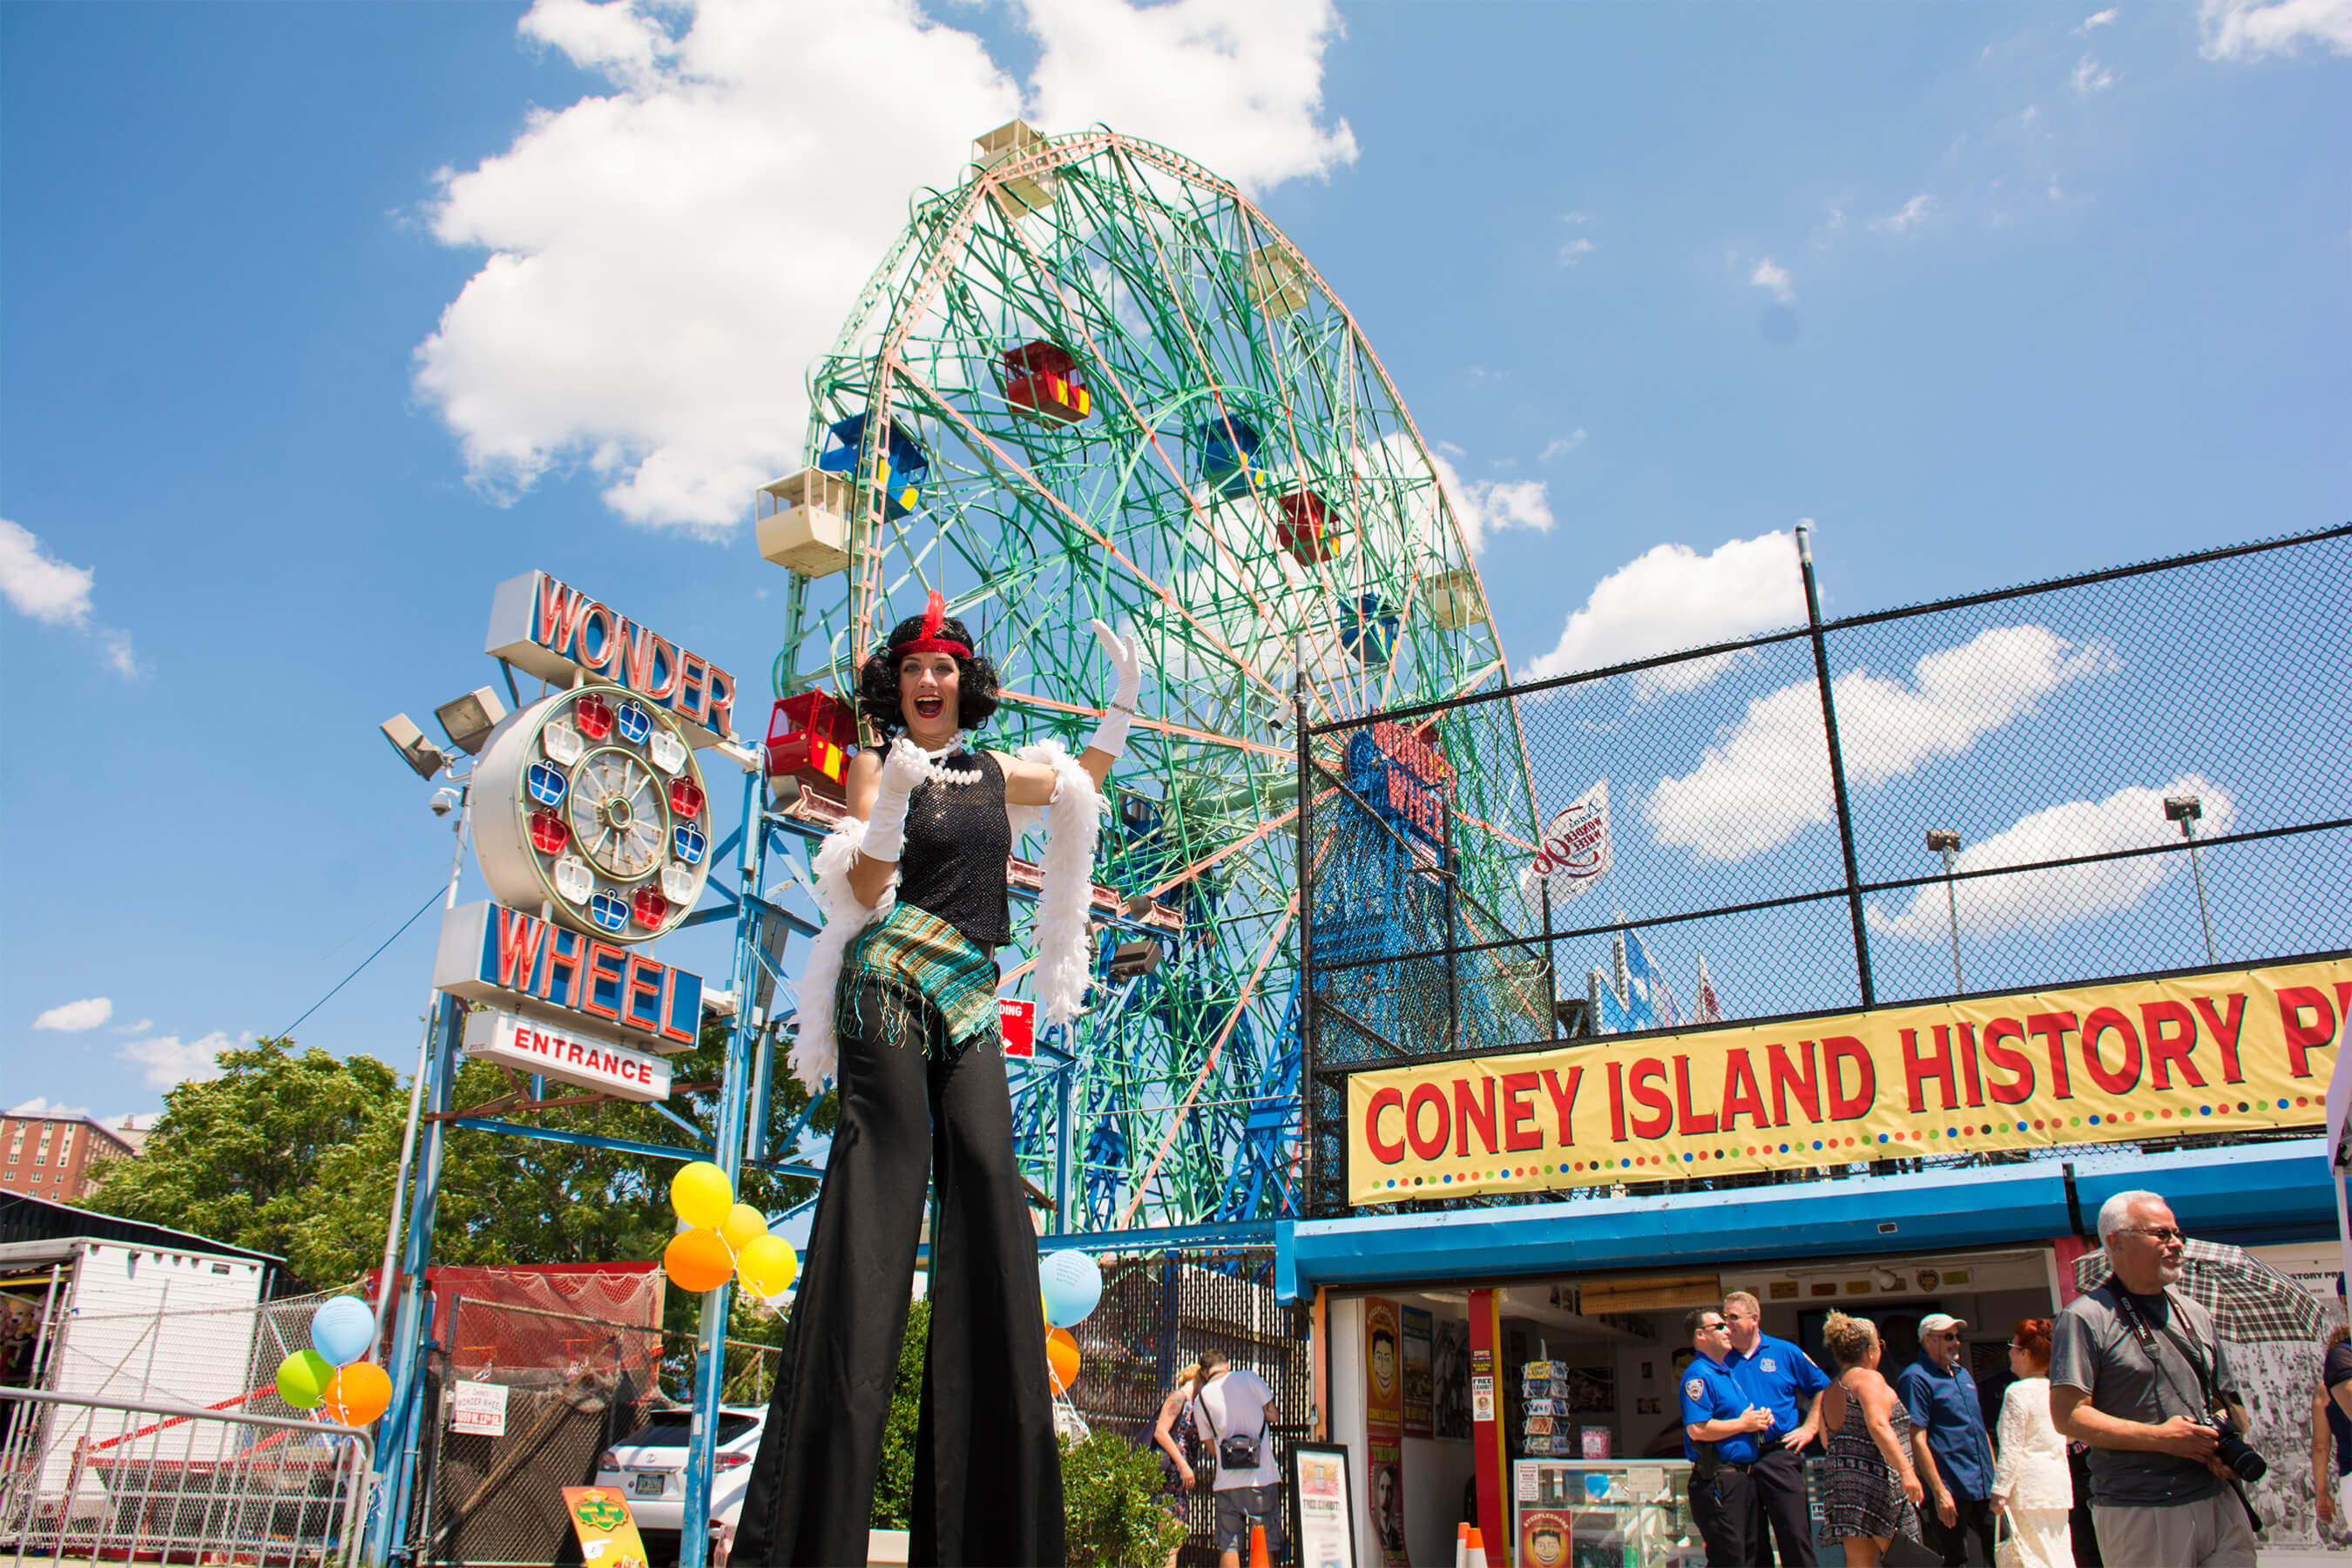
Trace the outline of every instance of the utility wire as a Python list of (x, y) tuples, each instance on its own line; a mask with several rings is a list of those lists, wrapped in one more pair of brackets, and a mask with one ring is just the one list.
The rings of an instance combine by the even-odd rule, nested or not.
[(428, 910), (444, 897), (444, 889), (437, 884), (425, 901), (389, 937), (298, 1018), (278, 1033), (280, 1038), (290, 1036), (294, 1029), (330, 1000), (379, 956)]

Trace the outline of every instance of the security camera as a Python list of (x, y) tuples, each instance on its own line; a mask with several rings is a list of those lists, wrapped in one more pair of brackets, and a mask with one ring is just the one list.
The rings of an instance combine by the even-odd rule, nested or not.
[(436, 791), (429, 802), (429, 808), (436, 816), (445, 817), (460, 804), (461, 796), (453, 789), (444, 788)]

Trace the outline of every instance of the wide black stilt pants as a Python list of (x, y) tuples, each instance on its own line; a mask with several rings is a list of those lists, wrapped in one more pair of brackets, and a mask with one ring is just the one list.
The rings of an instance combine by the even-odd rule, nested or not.
[(1065, 1557), (1059, 1458), (1049, 1394), (1035, 1242), (1013, 1160), (1006, 1075), (997, 1042), (975, 1044), (952, 1061), (927, 1058), (923, 1017), (862, 995), (841, 1019), (869, 1021), (868, 1030), (839, 1037), (839, 1115), (808, 1247), (807, 1267), (788, 1325), (771, 1414), (748, 1485), (730, 1568), (828, 1568), (866, 1563), (872, 1500), (925, 1205), (927, 1166), (935, 1167), (941, 1207), (913, 1485), (909, 1562), (918, 1565), (1060, 1565)]

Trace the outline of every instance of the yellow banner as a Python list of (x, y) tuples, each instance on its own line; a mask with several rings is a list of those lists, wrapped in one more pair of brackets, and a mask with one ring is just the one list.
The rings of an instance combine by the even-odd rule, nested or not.
[(1469, 1192), (1520, 1191), (1851, 1162), (2320, 1124), (2339, 1023), (2352, 1007), (2352, 961), (2333, 960), (2185, 978), (2143, 981), (1872, 1011), (1360, 1072), (1348, 1079), (1349, 1202), (1373, 1204)]

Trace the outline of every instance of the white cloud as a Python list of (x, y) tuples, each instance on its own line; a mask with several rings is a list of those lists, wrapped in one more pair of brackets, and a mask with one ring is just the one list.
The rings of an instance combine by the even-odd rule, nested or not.
[(1749, 283), (1769, 292), (1782, 304), (1793, 304), (1795, 297), (1790, 272), (1768, 256), (1759, 261), (1748, 278)]
[[(1524, 678), (1540, 679), (1714, 643), (1802, 622), (1806, 613), (1791, 534), (1777, 531), (1753, 539), (1728, 541), (1704, 557), (1684, 543), (1660, 544), (1599, 581), (1582, 605), (1569, 616), (1556, 647), (1529, 664)], [(1725, 668), (1717, 659), (1665, 667), (1643, 677), (1641, 694), (1687, 689), (1710, 680)]]
[(218, 1030), (195, 1040), (184, 1042), (177, 1036), (159, 1036), (131, 1040), (117, 1050), (117, 1058), (142, 1065), (146, 1087), (155, 1089), (168, 1089), (182, 1082), (208, 1080), (222, 1076), (216, 1058), (220, 1052), (236, 1047), (239, 1042)]
[(1580, 210), (1573, 210), (1560, 215), (1560, 221), (1569, 224), (1582, 225), (1591, 221), (1591, 215)]
[[(1865, 789), (1906, 774), (1935, 757), (1958, 755), (1986, 733), (2034, 711), (2040, 699), (2069, 683), (2120, 668), (2104, 644), (2072, 644), (2041, 626), (1990, 627), (1965, 644), (1929, 654), (1916, 662), (1909, 683), (1853, 669), (1834, 678), (1832, 685), (1848, 785)], [(1734, 861), (1777, 847), (1808, 826), (1830, 824), (1833, 812), (1818, 688), (1801, 680), (1751, 701), (1741, 721), (1709, 747), (1691, 774), (1662, 779), (1643, 809), (1659, 844), (1690, 848), (1701, 861)]]
[[(2158, 788), (2126, 787), (2102, 800), (2068, 802), (2028, 815), (2008, 829), (1958, 853), (1955, 866), (1964, 871), (2180, 842), (2177, 826), (2164, 819), (2163, 802), (2167, 795), (2194, 795), (2202, 798), (2202, 832), (2225, 833), (2234, 814), (2231, 797), (2201, 776), (2189, 773)], [(2098, 864), (1954, 883), (1961, 938), (2042, 931), (2131, 908), (2168, 878), (2186, 874), (2185, 856), (2149, 856)], [(1948, 941), (1951, 910), (1943, 884), (1916, 888), (1907, 900), (1865, 906), (1870, 929), (1911, 941)]]
[[(1475, 554), (1482, 550), (1489, 532), (1517, 527), (1547, 533), (1556, 521), (1549, 505), (1548, 485), (1542, 480), (1464, 480), (1444, 451), (1432, 450), (1431, 462), (1461, 525), (1465, 547)], [(1460, 448), (1447, 448), (1458, 455)]]
[(2200, 8), (2201, 52), (2209, 58), (2239, 58), (2266, 54), (2295, 52), (2307, 40), (2341, 54), (2352, 55), (2352, 0), (2205, 0)]
[(2112, 86), (2116, 79), (2113, 70), (2102, 65), (2091, 55), (2085, 54), (2078, 63), (2072, 76), (2072, 82), (2076, 90), (2086, 93), (2103, 90)]
[(1165, 143), (1246, 186), (1262, 189), (1298, 177), (1320, 177), (1357, 158), (1356, 140), (1344, 118), (1328, 128), (1321, 123), (1323, 52), (1342, 32), (1338, 12), (1328, 0), (1175, 0), (1144, 6), (1118, 0), (1022, 0), (1030, 30), (1043, 49), (1030, 83), (1038, 124), (1050, 131), (1071, 131), (1101, 121), (1126, 133)]
[(88, 1106), (70, 1106), (50, 1101), (45, 1097), (37, 1097), (8, 1108), (8, 1114), (33, 1117), (44, 1116), (63, 1118), (86, 1116), (90, 1113)]
[(1897, 212), (1869, 221), (1868, 227), (1876, 232), (1905, 233), (1919, 224), (1935, 210), (1935, 199), (1929, 195), (1923, 193), (1915, 195)]
[(1556, 457), (1572, 453), (1584, 444), (1588, 437), (1586, 429), (1579, 427), (1568, 435), (1549, 441), (1540, 452), (1538, 460), (1548, 461)]
[(107, 665), (127, 679), (145, 673), (132, 654), (129, 633), (91, 623), (94, 569), (72, 566), (53, 557), (34, 532), (9, 520), (0, 519), (0, 595), (20, 613), (47, 625), (69, 626), (96, 634), (103, 644)]
[(2120, 16), (2120, 7), (2108, 7), (2087, 16), (2075, 31), (2086, 35), (2097, 27), (2116, 22)]
[(142, 1017), (134, 1023), (115, 1026), (112, 1032), (124, 1035), (134, 1035), (143, 1033), (152, 1027), (152, 1019)]
[(113, 1005), (109, 997), (93, 997), (63, 1004), (41, 1013), (32, 1026), (35, 1029), (75, 1033), (90, 1030), (107, 1023), (112, 1016)]
[[(416, 352), (415, 386), (457, 437), (470, 481), (492, 500), (509, 500), (551, 469), (578, 465), (605, 481), (604, 501), (629, 521), (719, 537), (739, 521), (752, 487), (793, 465), (805, 430), (803, 368), (827, 348), (871, 270), (903, 228), (910, 193), (961, 178), (972, 137), (1021, 113), (1021, 89), (974, 36), (931, 21), (909, 0), (850, 0), (825, 6), (716, 0), (684, 7), (656, 0), (539, 0), (520, 30), (611, 83), (610, 92), (531, 115), (510, 146), (469, 170), (443, 170), (429, 223), (442, 244), (489, 253)], [(1142, 8), (1114, 0), (1029, 0), (1023, 15), (1038, 46), (1031, 119), (1051, 133), (1102, 121), (1169, 144), (1257, 187), (1328, 171), (1356, 155), (1348, 125), (1322, 122), (1321, 58), (1339, 25), (1327, 0), (1182, 0)]]
[(1561, 247), (1559, 255), (1559, 262), (1565, 266), (1572, 266), (1597, 248), (1596, 243), (1590, 239), (1580, 237), (1568, 242)]
[(87, 621), (91, 609), (92, 570), (66, 564), (49, 554), (37, 535), (12, 521), (0, 518), (0, 594), (20, 613), (48, 625), (82, 626)]

